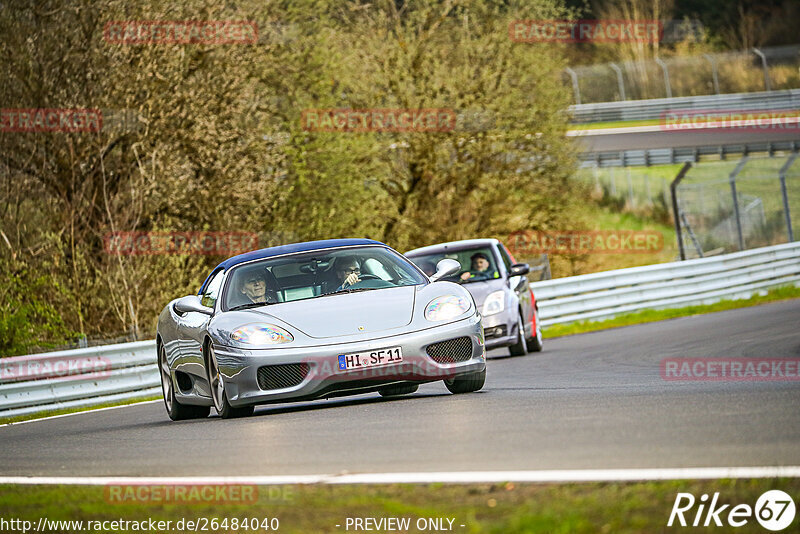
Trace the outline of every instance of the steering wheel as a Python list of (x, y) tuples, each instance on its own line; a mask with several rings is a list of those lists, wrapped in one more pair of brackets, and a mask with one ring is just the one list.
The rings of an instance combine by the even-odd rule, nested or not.
[(338, 291), (346, 291), (347, 289), (360, 287), (358, 286), (365, 281), (374, 280), (384, 281), (383, 279), (376, 275), (365, 273), (359, 275), (359, 281)]

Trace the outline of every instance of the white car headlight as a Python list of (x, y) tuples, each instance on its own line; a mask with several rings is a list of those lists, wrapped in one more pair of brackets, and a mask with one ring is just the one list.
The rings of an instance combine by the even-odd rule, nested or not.
[(231, 333), (232, 339), (241, 343), (257, 345), (282, 344), (293, 341), (293, 337), (289, 332), (282, 328), (271, 324), (254, 324), (238, 328)]
[(455, 318), (469, 310), (470, 306), (468, 300), (462, 297), (451, 295), (439, 297), (431, 301), (426, 307), (424, 314), (425, 318), (430, 321), (441, 321)]
[(501, 290), (489, 294), (484, 303), (482, 309), (482, 315), (487, 316), (499, 313), (503, 311), (505, 306), (505, 293)]

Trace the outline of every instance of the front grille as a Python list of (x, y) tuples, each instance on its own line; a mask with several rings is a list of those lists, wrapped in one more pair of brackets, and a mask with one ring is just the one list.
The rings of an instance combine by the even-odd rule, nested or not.
[(306, 363), (295, 363), (293, 364), (285, 364), (264, 366), (259, 368), (257, 372), (257, 378), (259, 387), (263, 390), (281, 389), (295, 386), (301, 383), (307, 375), (309, 370), (309, 365)]
[(461, 362), (471, 359), (472, 355), (472, 342), (470, 337), (465, 336), (435, 343), (428, 346), (426, 350), (428, 355), (435, 361), (443, 364)]

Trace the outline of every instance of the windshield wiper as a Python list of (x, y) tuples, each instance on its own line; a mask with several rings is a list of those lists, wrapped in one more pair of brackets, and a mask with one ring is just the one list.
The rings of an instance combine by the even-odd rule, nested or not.
[(348, 288), (342, 289), (332, 294), (336, 294), (347, 293), (352, 293), (373, 290), (379, 289), (383, 289), (385, 288), (380, 288), (373, 287), (369, 288)]
[(266, 306), (270, 304), (269, 302), (265, 302), (261, 303), (252, 302), (250, 303), (239, 305), (231, 308), (230, 307), (228, 311), (232, 311), (241, 310), (259, 307), (264, 306)]

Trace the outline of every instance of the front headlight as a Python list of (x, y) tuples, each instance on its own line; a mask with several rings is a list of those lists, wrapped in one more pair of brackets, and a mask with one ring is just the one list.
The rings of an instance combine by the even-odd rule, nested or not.
[(430, 321), (442, 321), (455, 318), (469, 310), (470, 306), (469, 302), (465, 298), (452, 295), (448, 295), (439, 297), (431, 301), (426, 307), (424, 314), (425, 318)]
[(278, 344), (287, 343), (293, 341), (292, 335), (284, 329), (275, 325), (269, 324), (253, 324), (236, 329), (231, 334), (231, 338), (236, 341), (246, 344), (261, 345)]
[(482, 315), (487, 316), (499, 313), (503, 311), (505, 306), (505, 293), (501, 290), (489, 294), (484, 303), (482, 309)]

